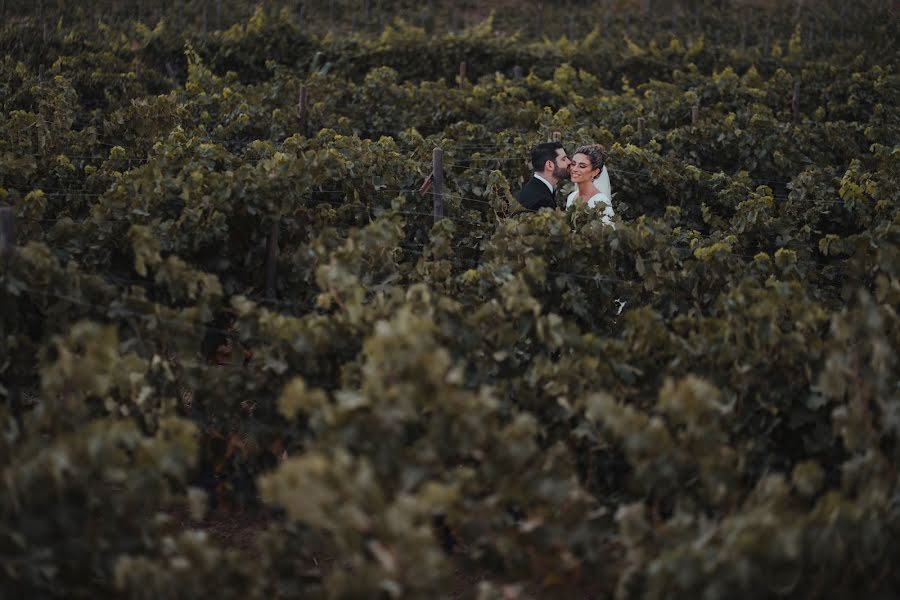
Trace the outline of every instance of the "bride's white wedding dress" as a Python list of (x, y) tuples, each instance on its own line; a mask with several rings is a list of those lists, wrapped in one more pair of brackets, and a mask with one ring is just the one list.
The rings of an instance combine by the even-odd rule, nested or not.
[[(604, 165), (599, 176), (594, 181), (594, 187), (597, 193), (587, 199), (587, 206), (590, 208), (602, 208), (603, 212), (602, 220), (604, 224), (616, 227), (612, 221), (614, 214), (613, 208), (611, 202), (612, 191), (609, 176), (606, 167)], [(572, 207), (578, 200), (579, 196), (577, 187), (567, 198), (566, 209)]]

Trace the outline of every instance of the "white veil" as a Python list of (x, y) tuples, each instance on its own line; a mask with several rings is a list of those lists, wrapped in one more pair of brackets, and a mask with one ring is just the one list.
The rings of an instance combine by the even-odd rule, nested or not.
[(611, 201), (612, 195), (610, 179), (608, 173), (606, 166), (604, 165), (599, 176), (593, 181), (594, 186), (597, 191), (603, 194)]

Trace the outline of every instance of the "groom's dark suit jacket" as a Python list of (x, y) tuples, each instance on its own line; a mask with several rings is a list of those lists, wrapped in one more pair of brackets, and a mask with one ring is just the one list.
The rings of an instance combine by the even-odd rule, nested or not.
[(525, 209), (536, 210), (546, 207), (551, 208), (556, 208), (556, 201), (554, 195), (544, 182), (532, 176), (530, 181), (520, 190), (516, 197), (519, 202)]

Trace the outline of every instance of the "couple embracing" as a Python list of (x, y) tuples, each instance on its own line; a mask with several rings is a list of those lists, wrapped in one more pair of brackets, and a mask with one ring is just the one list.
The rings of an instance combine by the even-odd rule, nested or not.
[(548, 142), (537, 145), (531, 152), (531, 160), (534, 171), (533, 177), (515, 197), (526, 210), (538, 210), (542, 208), (556, 208), (555, 195), (560, 181), (568, 179), (575, 184), (575, 189), (567, 196), (566, 209), (581, 204), (593, 209), (602, 210), (602, 220), (604, 224), (614, 226), (612, 220), (614, 213), (611, 201), (611, 187), (608, 173), (605, 166), (606, 154), (605, 148), (598, 144), (590, 144), (579, 147), (570, 160), (561, 142)]

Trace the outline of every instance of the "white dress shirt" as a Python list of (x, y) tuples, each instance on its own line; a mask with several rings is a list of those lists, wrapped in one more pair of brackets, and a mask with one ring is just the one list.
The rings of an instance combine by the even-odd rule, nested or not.
[(555, 193), (555, 189), (553, 185), (539, 174), (535, 173), (534, 176), (537, 179), (543, 182), (550, 189), (551, 193)]

